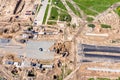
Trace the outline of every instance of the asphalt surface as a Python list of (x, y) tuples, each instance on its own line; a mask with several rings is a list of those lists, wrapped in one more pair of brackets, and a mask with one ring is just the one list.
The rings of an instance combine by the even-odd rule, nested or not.
[(84, 57), (95, 58), (99, 58), (103, 59), (101, 58), (109, 59), (120, 60), (120, 56), (108, 55), (106, 55), (102, 54), (104, 55), (98, 54), (89, 54), (85, 53), (84, 56)]
[[(10, 42), (9, 39), (0, 39), (0, 47), (1, 53), (7, 53), (5, 54), (9, 53), (7, 54), (12, 53), (14, 53), (18, 55), (23, 55), (29, 58), (35, 59), (46, 60), (53, 60), (54, 58), (54, 52), (49, 50), (49, 49), (54, 43), (54, 41), (34, 41), (30, 40), (27, 42), (25, 47), (23, 47), (14, 43), (12, 40)], [(42, 51), (39, 49), (42, 48)]]
[(96, 54), (84, 53), (84, 58), (79, 60), (81, 61), (79, 62), (120, 62), (120, 56), (108, 55), (100, 54)]
[(114, 47), (104, 46), (100, 46), (92, 45), (82, 44), (83, 48), (83, 51), (86, 52), (103, 52), (116, 53), (120, 53), (120, 47)]
[[(26, 49), (25, 47), (26, 57), (28, 57), (34, 59), (47, 60), (53, 60), (54, 58), (54, 52), (49, 51), (49, 49), (53, 44), (54, 46), (54, 41), (28, 41), (27, 44)], [(44, 49), (42, 50), (44, 51), (40, 51), (40, 48)]]
[(49, 0), (43, 0), (42, 2), (42, 6), (40, 7), (40, 11), (38, 13), (37, 17), (35, 19), (35, 23), (38, 23), (35, 25), (39, 26), (37, 25), (42, 25), (42, 24), (44, 17), (45, 12), (47, 7), (48, 1)]
[(115, 61), (113, 62), (117, 61), (120, 61), (120, 56), (111, 55), (99, 54), (92, 54), (88, 52), (100, 52), (115, 53), (120, 53), (120, 47), (105, 46), (90, 45), (86, 44), (79, 44), (78, 47), (78, 55), (83, 57), (83, 59), (79, 59), (81, 63), (82, 62), (96, 62), (96, 61), (100, 62), (107, 61)]

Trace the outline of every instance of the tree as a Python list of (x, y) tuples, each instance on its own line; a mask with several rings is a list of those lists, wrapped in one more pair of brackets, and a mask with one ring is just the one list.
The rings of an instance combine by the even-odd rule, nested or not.
[(88, 27), (95, 28), (95, 25), (93, 24), (88, 24)]

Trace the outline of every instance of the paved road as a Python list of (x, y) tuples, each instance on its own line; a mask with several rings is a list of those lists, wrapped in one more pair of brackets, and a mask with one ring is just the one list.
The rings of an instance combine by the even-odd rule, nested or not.
[(105, 52), (116, 53), (120, 53), (120, 47), (116, 47), (102, 46), (92, 45), (82, 44), (83, 48), (83, 51), (86, 52)]
[(84, 58), (83, 59), (79, 59), (79, 62), (82, 62), (80, 61), (85, 62), (120, 62), (120, 56), (110, 55), (98, 54), (84, 53)]
[(109, 55), (99, 54), (93, 54), (85, 53), (84, 56), (87, 57), (92, 58), (105, 59), (111, 59), (116, 60), (120, 60), (120, 56)]
[(38, 13), (37, 17), (35, 19), (36, 24), (37, 22), (37, 27), (38, 25), (42, 25), (42, 24), (44, 17), (45, 12), (47, 7), (48, 1), (49, 0), (45, 0), (43, 1), (42, 2), (42, 6), (40, 7), (40, 11)]

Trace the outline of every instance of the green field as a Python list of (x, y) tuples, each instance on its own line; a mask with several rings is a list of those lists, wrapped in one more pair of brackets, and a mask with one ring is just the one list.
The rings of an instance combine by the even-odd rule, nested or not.
[(57, 8), (53, 7), (52, 7), (50, 15), (49, 20), (57, 20), (58, 18), (58, 13)]
[(60, 16), (59, 21), (63, 21), (70, 22), (71, 20), (71, 16), (67, 13), (61, 11), (59, 15)]
[(108, 8), (113, 4), (117, 2), (120, 2), (120, 0), (74, 0), (72, 1), (76, 2), (77, 5), (88, 15), (94, 15), (92, 16), (99, 14), (97, 13), (101, 13), (102, 12)]
[[(87, 80), (112, 80), (114, 79), (106, 78), (99, 78), (93, 79), (95, 78), (90, 78)], [(120, 80), (120, 76), (119, 78), (113, 80)]]
[(38, 13), (41, 7), (41, 5), (38, 5), (36, 11), (36, 13)]
[[(91, 78), (87, 79), (90, 80), (112, 80), (108, 78), (96, 78), (98, 79)], [(116, 80), (117, 80), (117, 79), (116, 78)]]
[(89, 22), (92, 22), (94, 19), (91, 17), (87, 17), (87, 19), (85, 19)]
[(120, 6), (118, 6), (115, 11), (120, 17)]
[(66, 1), (67, 4), (70, 8), (76, 15), (80, 16), (80, 12), (74, 8), (74, 6), (68, 1)]
[(47, 1), (50, 2), (52, 0)]
[[(47, 23), (47, 24), (52, 25), (56, 24), (56, 22), (57, 20), (62, 21), (70, 22), (71, 21), (71, 17), (67, 12), (66, 8), (61, 1), (62, 0), (52, 0), (52, 4), (54, 4), (52, 7), (49, 19)], [(45, 24), (45, 19), (44, 22)], [(45, 15), (47, 15), (46, 13)], [(55, 6), (54, 7), (54, 5), (55, 5)], [(47, 12), (48, 14), (48, 11)]]
[(50, 25), (55, 25), (57, 23), (53, 21), (48, 21), (47, 24)]
[(43, 22), (43, 24), (45, 24), (48, 13), (49, 5), (47, 5), (47, 6), (44, 17)]
[(66, 8), (61, 1), (62, 0), (52, 0), (52, 4), (56, 5), (57, 6), (62, 9), (67, 10)]
[[(58, 19), (58, 15), (59, 17), (59, 21), (63, 21), (70, 22), (71, 21), (71, 17), (68, 13), (57, 9), (58, 8), (52, 7), (51, 14), (49, 18), (49, 20), (57, 21)], [(53, 25), (51, 24), (55, 24), (55, 22), (53, 22), (49, 21), (48, 24)], [(59, 14), (58, 12), (59, 10)]]
[(101, 24), (101, 27), (104, 28), (111, 28), (111, 26), (106, 24)]

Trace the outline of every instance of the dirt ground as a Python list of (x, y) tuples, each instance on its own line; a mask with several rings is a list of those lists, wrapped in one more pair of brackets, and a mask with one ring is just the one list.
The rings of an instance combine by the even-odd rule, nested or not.
[(118, 72), (119, 73), (115, 72), (100, 71), (94, 71), (86, 69), (88, 68), (102, 68), (107, 69), (111, 69), (115, 70), (113, 69), (117, 70), (115, 69), (120, 70), (120, 63), (114, 63), (114, 66), (113, 63), (84, 63), (82, 64), (81, 64), (80, 68), (77, 72), (77, 73), (72, 76), (74, 77), (68, 80), (75, 80), (73, 79), (82, 80), (88, 80), (90, 78), (111, 78), (109, 79), (114, 80), (118, 78), (119, 76), (120, 78), (120, 73)]

